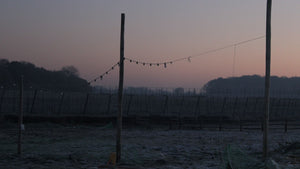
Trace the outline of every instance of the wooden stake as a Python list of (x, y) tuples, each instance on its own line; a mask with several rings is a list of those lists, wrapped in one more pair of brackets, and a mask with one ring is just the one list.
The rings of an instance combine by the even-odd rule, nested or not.
[(268, 139), (269, 121), (270, 97), (270, 73), (271, 53), (271, 14), (272, 0), (267, 0), (267, 4), (266, 21), (266, 62), (265, 89), (265, 108), (264, 123), (263, 142), (263, 160), (266, 162), (268, 158)]
[(32, 116), (34, 105), (35, 103), (38, 90), (36, 89), (35, 88), (34, 95), (31, 107), (30, 113)]
[(1, 114), (3, 100), (4, 98), (5, 92), (5, 88), (3, 87), (0, 101), (0, 112)]
[[(246, 114), (247, 107), (248, 103), (248, 98), (247, 96), (245, 103), (243, 112), (243, 116), (247, 115)], [(241, 111), (239, 114), (240, 127), (240, 131), (244, 130), (243, 129), (243, 125)]]
[(20, 81), (20, 86), (19, 103), (19, 111), (18, 126), (19, 130), (18, 137), (18, 155), (21, 156), (22, 154), (22, 130), (24, 129), (23, 122), (23, 76), (21, 76)]
[(168, 95), (165, 95), (164, 109), (164, 111), (163, 111), (165, 116), (166, 116), (168, 108)]
[(199, 107), (200, 101), (200, 96), (197, 96), (196, 106), (195, 107), (194, 114), (195, 118), (198, 118), (198, 116), (197, 112)]
[(129, 115), (129, 113), (132, 100), (133, 95), (131, 93), (129, 100), (128, 106), (127, 109), (127, 113), (126, 113), (128, 117)]
[(61, 113), (62, 108), (63, 104), (64, 96), (65, 95), (63, 91), (60, 95), (61, 95), (59, 107), (58, 111), (58, 115), (62, 114)]
[(285, 119), (285, 134), (287, 132), (288, 128), (288, 121), (289, 120)]
[(86, 113), (87, 106), (89, 98), (89, 93), (87, 93), (84, 105), (83, 111), (83, 115), (87, 114)]
[(108, 94), (108, 101), (106, 114), (109, 115), (111, 106), (111, 100), (112, 94), (110, 94), (112, 93)]
[[(221, 113), (222, 114), (224, 114), (224, 112), (226, 104), (226, 97), (224, 97), (222, 106)], [(222, 131), (222, 123), (223, 119), (221, 118), (223, 118), (221, 114), (220, 116), (219, 117), (219, 131)]]
[(121, 15), (121, 27), (120, 46), (120, 60), (119, 65), (120, 63), (119, 76), (119, 81), (118, 100), (118, 111), (117, 124), (116, 151), (117, 156), (116, 158), (116, 162), (119, 163), (120, 163), (121, 157), (121, 141), (122, 123), (122, 106), (123, 90), (124, 72), (124, 31), (125, 19), (125, 15), (123, 12)]
[(234, 103), (233, 107), (233, 111), (232, 115), (233, 113), (233, 118), (235, 118), (236, 112), (235, 114), (238, 100), (238, 97), (236, 97)]

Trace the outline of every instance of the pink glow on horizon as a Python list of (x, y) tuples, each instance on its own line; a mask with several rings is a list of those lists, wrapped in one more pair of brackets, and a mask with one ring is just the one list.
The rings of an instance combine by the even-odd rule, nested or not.
[[(231, 0), (225, 1), (197, 0), (179, 1), (181, 0), (151, 1), (142, 0), (138, 1), (127, 0), (121, 1), (91, 1), (67, 0), (62, 2), (57, 0), (49, 1), (41, 1), (29, 0), (25, 2), (19, 2), (4, 0), (0, 2), (0, 18), (2, 25), (0, 29), (2, 33), (0, 44), (0, 58), (6, 58), (12, 60), (33, 62), (37, 66), (52, 70), (58, 70), (65, 65), (73, 65), (79, 69), (81, 77), (90, 80), (101, 74), (118, 61), (119, 53), (120, 13), (126, 13), (125, 33), (125, 56), (142, 61), (161, 62), (197, 54), (202, 52), (256, 37), (264, 35), (265, 31), (265, 12), (266, 2), (260, 0), (246, 1)], [(201, 88), (207, 81), (220, 77), (231, 77), (233, 73), (233, 48), (228, 48), (221, 51), (194, 58), (189, 62), (185, 61), (170, 65), (166, 69), (162, 66), (158, 67), (145, 67), (125, 62), (125, 86), (172, 87)], [(295, 0), (273, 2), (272, 19), (272, 49), (271, 74), (281, 76), (300, 76), (299, 56), (300, 34), (300, 23), (296, 22), (300, 13), (298, 9), (300, 1)], [(256, 74), (264, 76), (265, 56), (265, 43), (263, 38), (252, 42), (237, 46), (234, 71), (234, 76), (251, 75)], [(113, 70), (111, 74), (95, 84), (107, 86), (118, 86), (118, 70)]]

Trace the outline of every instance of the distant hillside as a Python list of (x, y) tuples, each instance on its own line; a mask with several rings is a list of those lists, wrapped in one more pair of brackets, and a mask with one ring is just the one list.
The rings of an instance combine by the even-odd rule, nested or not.
[(27, 89), (31, 88), (34, 89), (40, 89), (56, 91), (87, 91), (91, 89), (87, 81), (83, 79), (78, 76), (78, 72), (76, 68), (72, 66), (65, 67), (59, 71), (49, 71), (43, 68), (36, 67), (34, 64), (26, 62), (20, 62), (14, 61), (10, 62), (5, 59), (0, 59), (0, 86), (7, 88), (16, 88), (16, 87), (22, 74), (24, 77), (24, 88)]
[[(226, 78), (220, 78), (209, 81), (203, 88), (204, 92), (209, 95), (226, 95), (241, 96), (245, 95), (260, 96), (264, 96), (264, 88), (265, 78), (261, 76), (255, 75), (250, 76), (246, 76)], [(292, 78), (283, 77), (271, 76), (271, 85), (270, 89), (271, 93), (271, 96), (300, 96), (300, 77), (290, 77)]]

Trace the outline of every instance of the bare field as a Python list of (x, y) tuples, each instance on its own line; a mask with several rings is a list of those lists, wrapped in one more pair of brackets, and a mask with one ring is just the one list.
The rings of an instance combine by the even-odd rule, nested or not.
[[(99, 165), (106, 164), (109, 158), (110, 153), (115, 151), (115, 137), (116, 131), (110, 126), (103, 128), (103, 126), (89, 125), (63, 125), (47, 123), (26, 124), (26, 129), (23, 134), (23, 152), (22, 157), (17, 157), (17, 125), (11, 123), (1, 124), (0, 135), (0, 168), (9, 169), (16, 169), (20, 168), (24, 169), (35, 168), (55, 169), (72, 168), (98, 168)], [(164, 127), (147, 129), (143, 128), (138, 129), (132, 128), (124, 129), (122, 139), (122, 163), (131, 166), (142, 168), (159, 168), (172, 169), (176, 168), (215, 169), (221, 168), (222, 164), (222, 155), (225, 148), (228, 144), (237, 145), (248, 154), (252, 155), (253, 157), (260, 158), (262, 149), (262, 132), (258, 130), (254, 131), (242, 131), (192, 130), (170, 130)], [(300, 142), (300, 130), (295, 130), (287, 132), (271, 130), (270, 137), (270, 144), (271, 156), (278, 164), (291, 168), (300, 168), (300, 154), (295, 151), (300, 147), (294, 146), (293, 150), (288, 149), (289, 145)]]

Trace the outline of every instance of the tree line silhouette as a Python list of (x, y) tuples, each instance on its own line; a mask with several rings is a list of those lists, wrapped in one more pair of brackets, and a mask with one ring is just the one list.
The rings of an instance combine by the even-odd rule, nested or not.
[[(264, 94), (264, 87), (265, 79), (263, 76), (255, 75), (248, 75), (239, 77), (222, 78), (218, 78), (210, 81), (206, 84), (203, 86), (202, 90), (205, 94), (209, 95), (213, 95), (217, 93), (228, 93), (232, 95), (239, 96), (247, 94), (251, 94), (251, 92), (258, 92), (259, 97), (260, 96)], [(273, 95), (274, 96), (279, 93), (284, 94), (300, 95), (300, 77), (289, 77), (291, 78), (285, 77), (271, 76), (271, 87), (270, 85), (271, 96)]]
[(79, 73), (77, 69), (73, 66), (64, 66), (61, 70), (55, 71), (50, 71), (40, 67), (36, 67), (34, 64), (27, 62), (21, 61), (23, 62), (13, 61), (10, 62), (6, 59), (0, 59), (0, 84), (1, 88), (6, 88), (10, 89), (13, 88), (17, 88), (21, 76), (25, 77), (24, 78), (24, 89), (35, 89), (57, 91), (89, 91), (93, 88), (89, 85), (87, 81), (79, 77)]
[[(90, 86), (86, 80), (79, 77), (79, 71), (73, 66), (66, 66), (57, 71), (50, 71), (40, 67), (36, 67), (34, 64), (27, 62), (9, 61), (6, 59), (0, 59), (0, 87), (3, 88), (13, 89), (14, 87), (16, 90), (21, 76), (24, 76), (24, 89), (36, 89), (56, 91), (88, 92), (94, 91), (104, 91), (109, 90), (104, 87), (99, 86), (98, 88)], [(208, 95), (220, 95), (225, 94), (233, 96), (240, 96), (251, 95), (255, 92), (257, 93), (253, 95), (262, 96), (264, 93), (264, 77), (257, 75), (247, 75), (239, 77), (219, 78), (210, 81), (201, 88), (201, 94)], [(287, 94), (287, 93), (300, 96), (300, 77), (285, 77), (271, 76), (271, 96), (279, 92)], [(154, 93), (156, 92), (146, 87), (127, 87), (125, 92), (133, 94), (144, 93)], [(173, 90), (172, 93), (181, 95), (186, 93), (182, 87)], [(196, 95), (196, 92), (192, 93)]]

